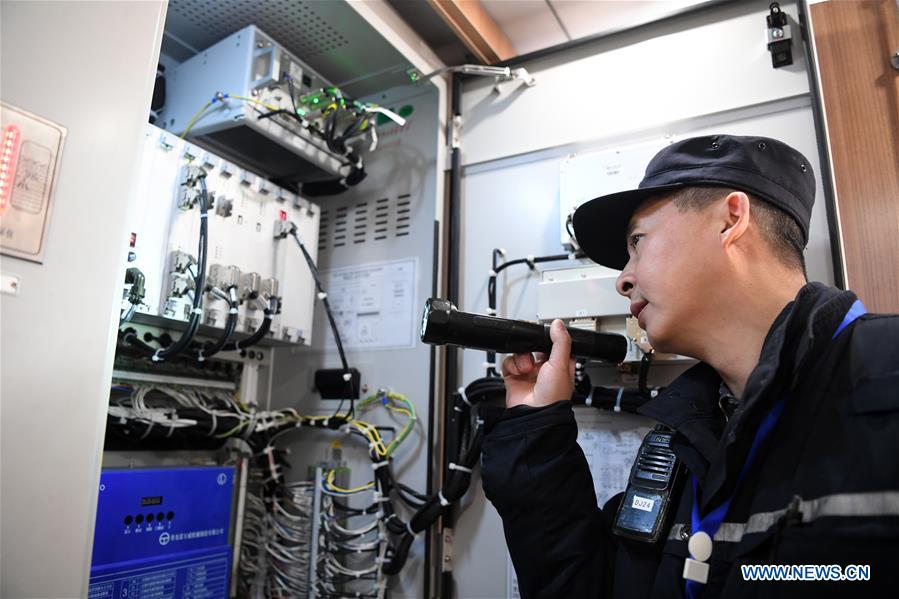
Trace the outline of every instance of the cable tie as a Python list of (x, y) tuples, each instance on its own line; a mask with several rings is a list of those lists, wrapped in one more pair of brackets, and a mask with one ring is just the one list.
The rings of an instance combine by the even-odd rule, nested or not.
[(460, 394), (461, 398), (465, 404), (466, 404), (470, 407), (472, 407), (472, 405), (470, 401), (469, 401), (465, 392), (465, 388), (461, 386), (458, 389), (458, 393)]
[(198, 353), (197, 358), (198, 362), (204, 362), (206, 359), (203, 353), (203, 350), (198, 350)]
[(165, 350), (162, 348), (158, 348), (155, 352), (152, 357), (152, 361), (157, 362), (163, 361), (165, 359), (160, 356), (160, 353)]
[(203, 309), (198, 307), (199, 308), (195, 308), (190, 312), (193, 314), (197, 314), (195, 315), (202, 316), (203, 314)]
[(491, 368), (495, 370), (499, 370), (499, 365), (495, 362), (485, 362), (487, 361), (483, 362), (483, 367), (487, 368)]
[(238, 314), (238, 309), (233, 307), (229, 309), (229, 314)]
[[(388, 503), (391, 501), (389, 497), (382, 496), (373, 500), (373, 502), (382, 503)], [(391, 516), (396, 516), (396, 514), (392, 512)], [(389, 516), (387, 519), (390, 520)]]
[(613, 408), (613, 412), (621, 412), (621, 401), (623, 394), (624, 388), (620, 387), (617, 394), (615, 404)]
[(488, 308), (487, 310), (487, 314), (490, 316), (496, 316), (497, 312), (494, 308)]
[(577, 259), (577, 254), (576, 252), (572, 252), (568, 254), (568, 260), (573, 260)]
[(393, 512), (389, 514), (384, 520), (385, 523), (390, 521), (391, 519), (396, 518), (398, 517), (396, 513), (394, 512)]
[(533, 255), (528, 255), (525, 260), (529, 267), (529, 268), (533, 269), (535, 266), (535, 256)]
[(200, 218), (203, 219), (207, 219), (209, 214), (204, 212), (200, 214)]
[(442, 491), (441, 489), (439, 492), (438, 490), (437, 496), (442, 507), (447, 507), (451, 505), (449, 501), (443, 496)]
[(406, 528), (410, 535), (415, 536), (417, 536), (418, 533), (412, 530), (411, 525), (411, 521), (407, 522), (406, 523)]
[(589, 407), (592, 406), (593, 402), (593, 396), (595, 391), (595, 387), (593, 387), (590, 392), (585, 401), (585, 406)]
[(342, 379), (346, 382), (348, 382), (352, 379), (352, 375), (350, 372), (346, 372), (342, 375)]
[(323, 291), (317, 294), (318, 299), (323, 301), (324, 300), (327, 298), (327, 293)]
[(499, 274), (494, 269), (490, 269), (488, 272), (488, 276), (491, 277), (495, 277)]
[(485, 422), (483, 418), (477, 418), (476, 421), (476, 425), (478, 426), (482, 426), (486, 423)]
[(465, 467), (452, 462), (447, 465), (450, 470), (455, 470), (470, 474), (473, 472), (471, 468)]
[(390, 463), (386, 460), (380, 462), (374, 463), (372, 465), (373, 470), (377, 471), (379, 468), (390, 465), (388, 464)]
[(454, 411), (461, 413), (463, 410), (457, 406), (455, 406), (453, 407)]

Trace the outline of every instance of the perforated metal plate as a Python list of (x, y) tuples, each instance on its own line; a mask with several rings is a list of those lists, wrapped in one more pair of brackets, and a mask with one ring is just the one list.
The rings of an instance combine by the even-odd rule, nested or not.
[(180, 62), (249, 24), (255, 24), (322, 75), (352, 95), (360, 97), (409, 82), (405, 72), (411, 65), (343, 0), (314, 1), (294, 0), (169, 0), (162, 52)]

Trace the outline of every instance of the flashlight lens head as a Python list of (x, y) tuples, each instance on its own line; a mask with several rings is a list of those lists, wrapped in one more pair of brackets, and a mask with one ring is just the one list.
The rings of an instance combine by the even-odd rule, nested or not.
[(431, 344), (445, 344), (445, 336), (450, 316), (450, 312), (456, 309), (451, 302), (445, 299), (437, 298), (431, 298), (426, 301), (422, 317), (421, 329), (420, 336), (422, 341)]

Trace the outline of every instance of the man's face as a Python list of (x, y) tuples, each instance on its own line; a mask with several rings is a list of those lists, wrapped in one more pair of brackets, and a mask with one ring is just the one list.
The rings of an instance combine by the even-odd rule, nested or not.
[(713, 211), (679, 210), (670, 199), (664, 197), (645, 200), (632, 217), (627, 238), (629, 260), (617, 281), (617, 291), (631, 300), (631, 310), (656, 350), (694, 356), (695, 340), (702, 339), (702, 314), (713, 308), (718, 294), (716, 285), (720, 284), (723, 264), (719, 225), (712, 216)]

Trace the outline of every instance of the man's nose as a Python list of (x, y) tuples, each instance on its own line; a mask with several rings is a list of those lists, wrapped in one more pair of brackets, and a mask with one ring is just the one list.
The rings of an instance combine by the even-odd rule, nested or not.
[(616, 289), (621, 296), (629, 297), (635, 285), (635, 278), (633, 272), (630, 267), (630, 262), (629, 260), (624, 269), (618, 277), (616, 281)]

